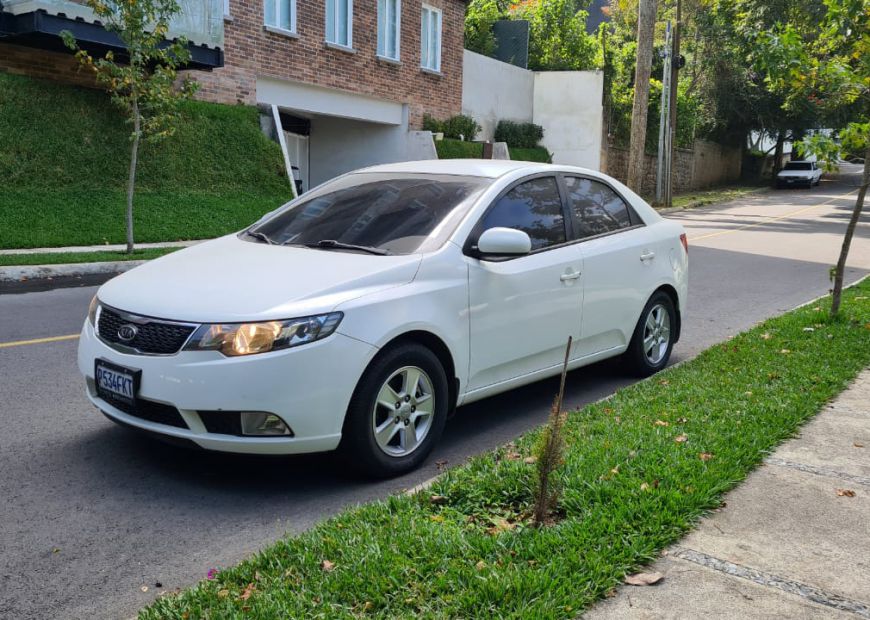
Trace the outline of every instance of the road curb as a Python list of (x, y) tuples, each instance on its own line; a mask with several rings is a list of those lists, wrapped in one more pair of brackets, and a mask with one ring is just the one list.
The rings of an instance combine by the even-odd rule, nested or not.
[(6, 266), (0, 268), (0, 282), (17, 282), (31, 280), (47, 280), (62, 277), (73, 277), (104, 274), (121, 273), (148, 262), (147, 260), (132, 260), (130, 261), (117, 261), (86, 263), (78, 263), (47, 265)]

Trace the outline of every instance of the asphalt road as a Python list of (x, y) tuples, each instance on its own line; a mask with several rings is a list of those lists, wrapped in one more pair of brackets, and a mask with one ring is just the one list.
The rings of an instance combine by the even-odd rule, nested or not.
[[(417, 484), (437, 473), (436, 460), (456, 465), (471, 455), (506, 442), (544, 420), (557, 386), (553, 379), (464, 407), (448, 425), (441, 444), (422, 469), (399, 479), (374, 484), (347, 478), (330, 455), (273, 458), (232, 456), (186, 451), (141, 438), (109, 422), (87, 402), (75, 364), (75, 339), (0, 348), (0, 618), (128, 618), (160, 592), (187, 586), (204, 577), (209, 568), (231, 565), (287, 532), (297, 532), (351, 504), (369, 501)], [(755, 323), (827, 292), (829, 267), (835, 262), (858, 183), (857, 169), (851, 166), (843, 177), (811, 190), (764, 192), (733, 203), (670, 214), (687, 226), (690, 242), (690, 307), (673, 361), (683, 360)], [(95, 286), (0, 295), (0, 343), (78, 333)], [(571, 372), (566, 403), (572, 407), (593, 401), (631, 382), (612, 361)], [(870, 270), (870, 216), (865, 214), (855, 239), (847, 279), (850, 283)]]

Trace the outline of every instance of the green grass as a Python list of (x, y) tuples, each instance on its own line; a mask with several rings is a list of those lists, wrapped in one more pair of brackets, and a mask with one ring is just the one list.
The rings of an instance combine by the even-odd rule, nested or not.
[(676, 208), (687, 209), (732, 200), (754, 193), (761, 191), (769, 187), (769, 185), (741, 185), (737, 186), (729, 186), (706, 190), (693, 191), (673, 196), (672, 206)]
[[(178, 595), (168, 595), (140, 613), (140, 619), (275, 617), (300, 618), (572, 618), (619, 583), (625, 574), (655, 559), (662, 548), (681, 538), (705, 512), (720, 504), (722, 494), (740, 482), (777, 444), (788, 438), (870, 362), (870, 280), (846, 292), (840, 320), (828, 320), (823, 302), (768, 321), (702, 353), (697, 358), (616, 393), (612, 398), (571, 413), (566, 426), (567, 454), (560, 475), (564, 490), (559, 506), (561, 521), (540, 531), (527, 525), (534, 468), (510, 454), (528, 455), (539, 431), (524, 435), (513, 445), (474, 458), (466, 465), (452, 469), (424, 494), (396, 497), (350, 509), (296, 537), (287, 537), (247, 560)], [(334, 563), (332, 571), (321, 568), (324, 560)], [(443, 503), (429, 501), (432, 495), (443, 496)]]
[(483, 155), (483, 144), (478, 142), (471, 142), (445, 138), (439, 141), (435, 141), (435, 146), (439, 159), (452, 159), (481, 158)]
[[(0, 73), (0, 177), (4, 186), (0, 196), (0, 248), (46, 247), (124, 241), (123, 218), (129, 151), (129, 127), (104, 92)], [(189, 102), (182, 106), (182, 118), (175, 135), (161, 142), (143, 144), (137, 176), (136, 241), (166, 241), (213, 236), (235, 230), (291, 198), (291, 191), (284, 172), (279, 146), (262, 135), (255, 107)]]
[(511, 148), (509, 150), (510, 158), (513, 160), (534, 162), (547, 163), (552, 163), (551, 155), (545, 147), (525, 148)]
[(55, 253), (24, 254), (6, 255), (0, 254), (0, 266), (48, 265), (98, 262), (140, 260), (150, 260), (170, 253), (181, 248), (148, 248), (135, 251), (131, 254), (121, 251), (102, 251), (65, 253), (61, 252)]

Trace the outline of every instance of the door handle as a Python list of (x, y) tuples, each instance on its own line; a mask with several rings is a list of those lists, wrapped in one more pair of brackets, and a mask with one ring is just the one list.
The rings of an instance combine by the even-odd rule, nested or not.
[(560, 276), (560, 280), (563, 282), (575, 280), (581, 277), (581, 272), (570, 271), (565, 273)]
[(654, 252), (646, 252), (640, 255), (640, 260), (643, 261), (647, 261), (652, 259), (656, 256)]

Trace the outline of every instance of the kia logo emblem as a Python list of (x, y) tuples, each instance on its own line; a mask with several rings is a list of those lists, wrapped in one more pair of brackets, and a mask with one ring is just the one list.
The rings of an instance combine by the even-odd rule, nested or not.
[(138, 332), (138, 328), (134, 325), (130, 324), (126, 324), (121, 326), (118, 330), (117, 334), (120, 340), (125, 342), (129, 342), (133, 340), (136, 336)]

